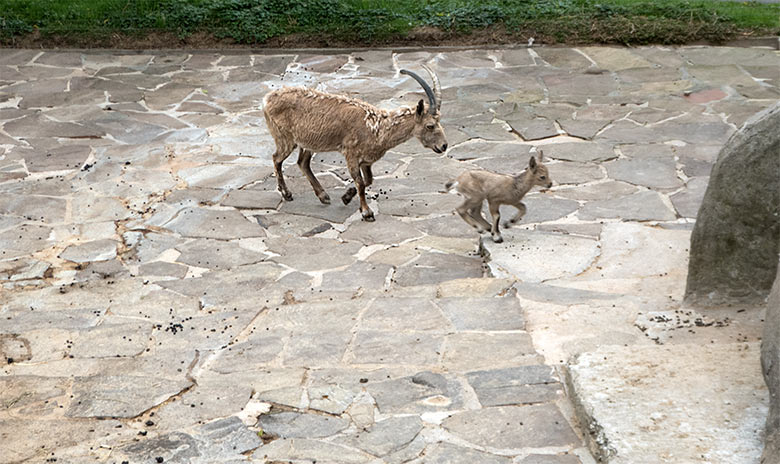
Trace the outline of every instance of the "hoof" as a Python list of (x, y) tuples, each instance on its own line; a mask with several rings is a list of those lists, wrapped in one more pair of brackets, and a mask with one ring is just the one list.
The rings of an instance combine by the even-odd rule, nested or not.
[(514, 224), (512, 222), (506, 221), (508, 222), (504, 222), (503, 225), (504, 228), (507, 229), (512, 228), (510, 227)]
[(289, 191), (287, 192), (281, 192), (282, 198), (286, 201), (293, 201), (293, 197), (291, 193)]
[(503, 238), (500, 236), (493, 236), (492, 238), (495, 243), (501, 243), (503, 242)]
[(372, 211), (362, 212), (362, 219), (367, 222), (373, 222), (376, 220)]
[(331, 200), (328, 194), (326, 193), (321, 194), (323, 195), (318, 196), (319, 199), (322, 204), (326, 204), (327, 205), (331, 204)]
[(351, 186), (341, 198), (343, 203), (346, 205), (348, 205), (357, 193), (357, 192), (356, 188), (352, 187)]

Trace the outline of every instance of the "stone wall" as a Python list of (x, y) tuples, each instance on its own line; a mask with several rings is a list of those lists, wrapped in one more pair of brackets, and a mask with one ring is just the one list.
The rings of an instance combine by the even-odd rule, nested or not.
[(766, 424), (765, 447), (761, 463), (770, 464), (780, 462), (780, 267), (768, 300), (767, 312), (765, 318), (764, 335), (762, 339), (761, 354), (761, 362), (763, 375), (770, 392), (770, 408)]
[(721, 151), (712, 173), (691, 239), (690, 260), (686, 292), (686, 303), (702, 305), (715, 305), (731, 302), (759, 303), (764, 301), (769, 292), (776, 274), (778, 263), (777, 257), (780, 248), (780, 103), (754, 117), (732, 136)]

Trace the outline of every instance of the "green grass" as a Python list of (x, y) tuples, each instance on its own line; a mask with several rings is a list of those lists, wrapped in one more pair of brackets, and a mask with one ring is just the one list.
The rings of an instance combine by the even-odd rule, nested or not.
[(240, 44), (262, 44), (273, 38), (294, 34), (300, 37), (323, 37), (353, 44), (372, 45), (404, 39), (409, 32), (421, 28), (434, 28), (446, 37), (465, 37), (487, 29), (500, 30), (503, 38), (520, 40), (531, 35), (549, 42), (580, 43), (682, 43), (697, 40), (723, 41), (740, 34), (777, 34), (780, 30), (780, 5), (694, 0), (495, 0), (475, 1), (453, 0), (143, 0), (0, 0), (0, 41), (10, 45), (24, 40), (43, 41), (54, 39), (63, 44), (85, 42), (100, 45), (110, 36), (139, 37), (152, 33), (170, 35), (183, 40), (194, 34), (206, 35)]

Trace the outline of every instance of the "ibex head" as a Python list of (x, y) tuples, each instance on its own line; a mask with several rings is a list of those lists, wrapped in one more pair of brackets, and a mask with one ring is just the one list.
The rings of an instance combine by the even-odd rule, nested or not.
[(531, 174), (531, 179), (532, 185), (537, 185), (544, 188), (552, 188), (552, 182), (547, 167), (542, 163), (543, 159), (543, 154), (540, 149), (536, 156), (538, 157), (531, 156), (529, 160), (529, 170)]
[(430, 74), (433, 84), (433, 89), (418, 75), (408, 70), (402, 69), (400, 73), (408, 75), (414, 79), (422, 86), (429, 100), (426, 112), (424, 100), (420, 100), (417, 105), (415, 115), (415, 126), (413, 134), (420, 141), (424, 147), (432, 149), (435, 153), (444, 153), (447, 148), (447, 142), (445, 134), (440, 122), (441, 90), (438, 79), (431, 69), (424, 65), (423, 68)]

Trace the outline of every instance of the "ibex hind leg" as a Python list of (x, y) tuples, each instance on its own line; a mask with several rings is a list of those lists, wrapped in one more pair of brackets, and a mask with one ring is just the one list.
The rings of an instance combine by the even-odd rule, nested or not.
[(311, 151), (301, 147), (299, 151), (299, 155), (297, 163), (299, 167), (309, 181), (314, 191), (322, 204), (330, 204), (331, 202), (330, 197), (321, 185), (316, 177), (311, 170), (310, 163), (314, 153)]
[(469, 210), (470, 215), (481, 227), (481, 232), (489, 231), (491, 228), (491, 226), (483, 216), (481, 211), (482, 209), (482, 202), (481, 202)]
[(492, 238), (494, 242), (499, 243), (503, 242), (503, 238), (500, 231), (499, 227), (500, 217), (500, 209), (499, 211), (500, 204), (495, 202), (489, 202), (489, 210), (492, 217), (493, 221), (491, 232)]
[(295, 147), (295, 145), (281, 144), (277, 142), (277, 148), (273, 156), (274, 167), (277, 179), (278, 189), (285, 201), (292, 201), (293, 197), (285, 183), (282, 171), (282, 166), (285, 159), (291, 154)]
[(472, 212), (475, 208), (481, 208), (482, 200), (477, 203), (473, 200), (466, 199), (463, 204), (456, 209), (456, 211), (465, 222), (475, 228), (480, 233), (484, 232), (485, 228), (473, 217)]

